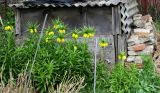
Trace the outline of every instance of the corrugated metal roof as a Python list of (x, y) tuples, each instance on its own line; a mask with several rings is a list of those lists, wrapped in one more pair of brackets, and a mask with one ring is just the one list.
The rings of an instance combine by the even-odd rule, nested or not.
[(99, 7), (103, 6), (118, 5), (120, 3), (126, 3), (132, 0), (103, 0), (101, 1), (94, 1), (80, 2), (71, 4), (67, 3), (61, 4), (46, 4), (48, 3), (42, 4), (36, 4), (32, 5), (34, 4), (30, 5), (32, 4), (24, 5), (23, 3), (13, 4), (8, 5), (11, 7), (23, 8), (38, 7), (82, 7), (91, 6), (92, 7), (97, 6), (101, 6)]

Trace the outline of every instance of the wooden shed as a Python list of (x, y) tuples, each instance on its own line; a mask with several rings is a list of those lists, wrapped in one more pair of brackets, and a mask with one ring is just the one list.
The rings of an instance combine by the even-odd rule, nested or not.
[(127, 45), (126, 40), (132, 29), (131, 28), (131, 24), (133, 23), (132, 16), (138, 12), (138, 7), (137, 9), (138, 4), (136, 0), (101, 0), (99, 1), (88, 1), (84, 2), (68, 3), (49, 3), (33, 4), (29, 4), (25, 5), (23, 2), (15, 4), (12, 4), (9, 6), (15, 8), (16, 12), (16, 17), (15, 15), (16, 21), (16, 31), (17, 41), (21, 40), (25, 37), (27, 33), (26, 29), (28, 21), (32, 21), (37, 22), (42, 25), (44, 18), (44, 14), (46, 10), (50, 12), (49, 13), (47, 21), (47, 25), (50, 25), (52, 19), (60, 18), (61, 19), (68, 25), (70, 29), (77, 28), (79, 28), (85, 25), (94, 26), (97, 30), (95, 39), (96, 38), (108, 38), (110, 44), (111, 45), (104, 50), (109, 54), (105, 57), (107, 61), (113, 63), (117, 61), (117, 56), (120, 51), (124, 51), (127, 50)]

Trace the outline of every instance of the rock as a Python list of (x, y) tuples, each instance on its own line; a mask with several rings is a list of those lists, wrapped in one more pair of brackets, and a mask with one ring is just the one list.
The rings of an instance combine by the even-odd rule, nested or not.
[(154, 33), (154, 30), (152, 18), (150, 15), (143, 16), (140, 14), (138, 14), (133, 17), (134, 23), (134, 25), (138, 28), (133, 29), (133, 32), (127, 41), (128, 45), (128, 54), (129, 56), (127, 57), (126, 62), (131, 63), (135, 63), (138, 67), (142, 68), (143, 66), (143, 60), (140, 55), (142, 54), (146, 54), (148, 55), (153, 54), (154, 50), (154, 46), (156, 42), (156, 37)]
[(144, 38), (148, 37), (149, 34), (148, 33), (140, 32), (138, 33), (134, 33), (137, 35), (138, 35), (139, 38)]
[(147, 22), (146, 24), (145, 22), (145, 29), (153, 30), (153, 26), (152, 26), (151, 22)]
[(146, 25), (145, 24), (140, 18), (140, 20), (136, 20), (133, 22), (134, 26), (141, 28), (142, 28)]
[(149, 54), (147, 55), (153, 54), (154, 50), (154, 45), (148, 45), (142, 52), (142, 54)]
[(154, 33), (150, 33), (149, 36), (151, 39), (155, 38), (155, 34)]
[(138, 20), (142, 18), (142, 14), (137, 14), (133, 16), (133, 20), (136, 21), (134, 20)]
[(146, 47), (146, 45), (144, 44), (137, 44), (133, 46), (133, 49), (135, 52), (144, 50)]
[(127, 42), (130, 42), (138, 40), (138, 35), (131, 35), (129, 39), (128, 38)]
[(146, 29), (153, 30), (153, 27), (152, 26), (149, 26), (145, 27)]
[(149, 22), (153, 22), (152, 16), (151, 18), (150, 16)]
[(156, 43), (152, 42), (148, 42), (145, 44), (150, 45), (154, 45)]
[(135, 56), (139, 54), (134, 51), (128, 51), (128, 55), (131, 56)]
[(135, 29), (134, 30), (134, 31), (135, 34), (144, 33), (148, 34), (152, 31), (149, 29), (137, 28)]
[(151, 16), (149, 15), (144, 15), (146, 16), (142, 16), (143, 23), (144, 21), (145, 23), (150, 21)]
[(142, 43), (140, 44), (145, 43), (150, 41), (150, 38), (148, 37), (144, 38), (143, 36), (143, 38), (139, 38), (139, 43)]
[(133, 35), (127, 40), (128, 46), (131, 46), (139, 43), (139, 40), (138, 35)]
[(142, 64), (143, 62), (142, 58), (140, 56), (136, 56), (135, 59), (135, 63), (139, 63)]
[(152, 23), (151, 22), (147, 22), (146, 24), (145, 22), (145, 26), (152, 26)]
[(127, 58), (127, 62), (134, 62), (135, 60), (135, 56), (128, 56)]
[(128, 50), (133, 51), (133, 45), (131, 46), (130, 47), (129, 45)]
[(133, 40), (132, 42), (128, 42), (128, 47), (130, 47), (136, 44)]

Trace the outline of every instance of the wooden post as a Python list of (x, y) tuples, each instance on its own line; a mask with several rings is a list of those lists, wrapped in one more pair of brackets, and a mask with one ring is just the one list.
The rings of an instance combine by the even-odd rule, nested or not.
[(118, 48), (118, 43), (117, 39), (118, 41), (116, 30), (116, 19), (115, 15), (116, 15), (115, 9), (116, 8), (112, 7), (112, 34), (114, 39), (114, 43), (115, 57), (115, 62), (118, 62), (118, 56), (117, 58), (118, 53), (117, 46)]
[(15, 18), (15, 34), (16, 36), (15, 37), (16, 41), (15, 39), (16, 44), (20, 45), (18, 44), (20, 44), (22, 40), (21, 39), (21, 23), (20, 19), (21, 21), (20, 17), (21, 19), (20, 10), (18, 9), (16, 9)]

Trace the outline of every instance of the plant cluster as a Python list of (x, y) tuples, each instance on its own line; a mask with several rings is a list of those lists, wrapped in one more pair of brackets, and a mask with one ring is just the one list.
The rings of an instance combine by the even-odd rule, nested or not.
[[(40, 43), (40, 47), (37, 53), (36, 59), (32, 58), (35, 56), (35, 52), (37, 48), (37, 44), (40, 36), (38, 32), (38, 24), (34, 23), (29, 23), (28, 28), (28, 36), (22, 45), (18, 46), (15, 45), (14, 39), (13, 26), (8, 24), (3, 27), (4, 32), (0, 34), (2, 35), (0, 43), (0, 60), (1, 58), (0, 65), (2, 74), (4, 83), (8, 81), (10, 76), (10, 72), (12, 72), (13, 78), (17, 78), (19, 73), (23, 71), (27, 73), (31, 72), (31, 77), (32, 83), (36, 90), (42, 93), (48, 92), (49, 91), (49, 87), (53, 86), (56, 88), (63, 80), (64, 75), (76, 77), (85, 77), (85, 82), (91, 83), (92, 81), (92, 56), (89, 50), (88, 51), (87, 40), (85, 40), (94, 37), (95, 29), (91, 27), (86, 27), (79, 29), (74, 30), (73, 32), (67, 33), (67, 26), (62, 22), (58, 19), (58, 20), (53, 21), (53, 26), (50, 26), (45, 29), (45, 32), (41, 42)], [(84, 37), (84, 42), (78, 42), (78, 40), (80, 36)], [(35, 60), (33, 68), (32, 69), (32, 64)], [(86, 33), (89, 36), (85, 37)]]
[[(159, 76), (155, 74), (154, 69), (154, 64), (151, 57), (147, 55), (144, 55), (142, 56), (144, 60), (143, 65), (145, 66), (141, 70), (136, 67), (137, 66), (133, 64), (132, 66), (128, 68), (124, 66), (123, 62), (117, 63), (114, 68), (111, 72), (107, 72), (106, 68), (104, 69), (105, 64), (101, 62), (99, 64), (97, 67), (98, 69), (97, 74), (97, 93), (159, 93), (160, 91), (160, 78)], [(119, 58), (123, 58), (126, 56), (122, 53), (121, 52), (119, 56), (122, 56)], [(101, 74), (101, 73), (105, 73), (106, 74)], [(99, 87), (100, 86), (102, 87)]]
[[(89, 51), (87, 43), (90, 38), (94, 37), (96, 30), (92, 27), (84, 27), (79, 29), (75, 29), (72, 31), (68, 31), (67, 26), (63, 22), (59, 20), (54, 20), (52, 25), (47, 27), (41, 40), (37, 51), (37, 44), (40, 38), (39, 29), (39, 25), (35, 23), (29, 23), (27, 31), (29, 32), (28, 37), (21, 46), (16, 46), (14, 40), (13, 25), (7, 24), (0, 29), (5, 30), (0, 33), (0, 79), (1, 82), (0, 85), (1, 90), (5, 90), (7, 88), (12, 88), (16, 90), (26, 91), (27, 88), (30, 93), (36, 92), (43, 93), (64, 93), (67, 91), (69, 91), (65, 93), (78, 93), (78, 92), (85, 93), (93, 93), (93, 67), (92, 60), (93, 62), (93, 57), (90, 51)], [(98, 44), (101, 49), (102, 54), (102, 58), (97, 63), (97, 69), (96, 92), (99, 93), (156, 93), (160, 91), (160, 79), (154, 72), (154, 66), (152, 60), (149, 56), (143, 56), (144, 60), (144, 68), (141, 70), (137, 69), (135, 65), (134, 65), (129, 68), (124, 67), (124, 61), (126, 58), (126, 53), (122, 52), (118, 55), (119, 61), (123, 61), (116, 64), (112, 71), (109, 71), (103, 57), (105, 54), (104, 49), (109, 46), (109, 42), (104, 38), (99, 40)], [(19, 75), (24, 71), (24, 76)], [(78, 39), (82, 39), (81, 43)], [(11, 86), (5, 86), (6, 84)]]

